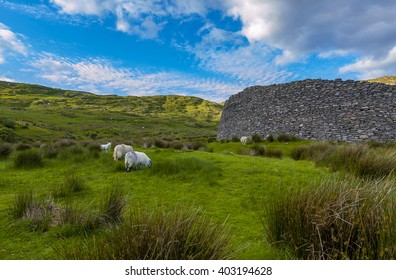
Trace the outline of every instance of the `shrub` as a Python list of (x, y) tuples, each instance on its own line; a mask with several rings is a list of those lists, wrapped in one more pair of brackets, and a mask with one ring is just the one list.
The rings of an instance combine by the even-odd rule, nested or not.
[(154, 138), (154, 143), (155, 147), (162, 148), (167, 148), (169, 147), (169, 143), (168, 142), (161, 139), (157, 139), (159, 138), (155, 139)]
[(35, 150), (28, 150), (18, 153), (14, 160), (15, 167), (18, 168), (38, 168), (43, 166), (42, 158), (40, 154)]
[(61, 259), (98, 259), (107, 260), (111, 259), (120, 260), (195, 260), (229, 259), (233, 253), (229, 245), (230, 235), (224, 225), (216, 225), (205, 215), (197, 211), (188, 210), (160, 211), (150, 212), (144, 213), (134, 212), (129, 215), (128, 219), (117, 227), (113, 227), (102, 237), (94, 237), (85, 240), (84, 245), (71, 246), (65, 243), (58, 252)]
[(267, 157), (274, 158), (282, 159), (283, 157), (283, 150), (279, 149), (268, 149), (266, 155)]
[(0, 125), (1, 125), (10, 129), (14, 129), (16, 125), (16, 122), (13, 120), (6, 117), (0, 117)]
[(56, 146), (61, 147), (68, 147), (73, 146), (77, 144), (74, 140), (66, 139), (60, 139), (62, 140), (57, 140), (55, 143)]
[(265, 145), (254, 144), (251, 148), (252, 154), (255, 155), (262, 156), (266, 156), (267, 154), (267, 149)]
[(190, 146), (192, 150), (206, 150), (206, 146), (205, 143), (204, 143), (200, 141), (195, 141), (191, 143)]
[(267, 136), (266, 140), (269, 142), (274, 142), (275, 140), (274, 136), (272, 135), (268, 135), (270, 136)]
[(309, 158), (309, 150), (308, 146), (303, 145), (295, 148), (291, 151), (291, 158), (295, 160), (305, 160)]
[(282, 134), (278, 136), (277, 139), (278, 142), (294, 142), (299, 140), (298, 138), (292, 135), (284, 134)]
[(232, 142), (240, 142), (240, 137), (236, 136), (232, 136), (231, 141)]
[(15, 134), (14, 130), (11, 129), (6, 127), (0, 126), (0, 139), (1, 141), (10, 142), (14, 142), (16, 138), (16, 134)]
[(22, 151), (27, 150), (32, 148), (32, 146), (28, 144), (24, 143), (21, 143), (16, 146), (16, 151)]
[(262, 141), (260, 140), (262, 140), (260, 135), (258, 134), (253, 134), (252, 137), (252, 142), (254, 143), (258, 143)]
[(347, 180), (343, 181), (331, 181), (323, 182), (313, 188), (298, 190), (290, 188), (277, 197), (272, 199), (265, 204), (265, 213), (263, 217), (263, 223), (268, 241), (273, 244), (288, 248), (298, 259), (394, 259), (396, 255), (395, 241), (396, 237), (396, 226), (394, 222), (396, 217), (396, 187), (393, 180), (388, 178), (376, 181)]
[(56, 145), (52, 144), (48, 143), (50, 144), (46, 144), (41, 148), (43, 155), (44, 158), (49, 158), (51, 159), (56, 158), (59, 152), (59, 149)]
[(9, 157), (9, 156), (12, 152), (12, 146), (10, 144), (6, 143), (0, 143), (0, 159), (5, 159)]
[(178, 141), (173, 141), (169, 144), (169, 148), (172, 148), (177, 150), (181, 150), (183, 148), (184, 144), (182, 142)]

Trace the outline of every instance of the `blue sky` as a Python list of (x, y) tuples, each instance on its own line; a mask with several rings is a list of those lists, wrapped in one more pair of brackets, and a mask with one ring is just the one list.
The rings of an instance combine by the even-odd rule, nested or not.
[(218, 102), (224, 101), (230, 96), (252, 85), (265, 85), (312, 78), (333, 79), (338, 78), (360, 80), (396, 74), (396, 1), (392, 0), (210, 0), (62, 0), (14, 1), (0, 0), (0, 80), (40, 84), (58, 88), (79, 90), (102, 94), (132, 95), (145, 96), (165, 94), (192, 95)]

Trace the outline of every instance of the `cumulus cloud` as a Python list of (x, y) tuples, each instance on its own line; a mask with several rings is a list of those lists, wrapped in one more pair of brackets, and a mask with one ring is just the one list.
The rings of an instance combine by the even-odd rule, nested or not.
[(116, 67), (109, 60), (98, 58), (77, 60), (60, 57), (49, 53), (45, 53), (31, 61), (31, 65), (40, 78), (50, 82), (55, 86), (66, 86), (80, 90), (93, 92), (99, 94), (117, 94), (142, 96), (164, 94), (192, 95), (218, 102), (224, 101), (232, 93), (236, 93), (242, 89), (238, 84), (232, 83), (227, 83), (214, 79), (192, 76), (178, 72), (170, 72), (162, 71), (150, 72), (139, 69), (133, 69), (122, 67)]
[(372, 57), (364, 57), (356, 61), (355, 63), (344, 66), (340, 69), (340, 73), (355, 72), (359, 73), (359, 79), (368, 79), (396, 73), (396, 45), (388, 53), (385, 57), (376, 58)]
[(252, 84), (269, 84), (275, 82), (283, 82), (292, 74), (279, 68), (274, 61), (276, 50), (261, 42), (257, 42), (247, 43), (241, 35), (241, 34), (216, 28), (214, 25), (208, 24), (199, 31), (204, 34), (201, 41), (195, 45), (186, 48), (198, 58), (200, 67), (206, 70), (220, 74), (231, 78), (241, 85), (248, 86)]
[[(306, 0), (302, 1), (288, 0), (173, 0), (166, 1), (150, 0), (89, 0), (85, 1), (75, 0), (49, 0), (53, 5), (59, 9), (61, 13), (70, 14), (91, 15), (101, 17), (111, 14), (116, 17), (115, 28), (120, 31), (136, 35), (145, 39), (156, 39), (166, 25), (169, 18), (177, 19), (197, 15), (206, 20), (209, 12), (213, 10), (220, 11), (224, 17), (231, 17), (241, 22), (241, 30), (226, 30), (230, 40), (240, 40), (240, 35), (246, 39), (250, 48), (240, 48), (240, 55), (245, 56), (250, 51), (266, 46), (274, 51), (269, 56), (272, 60), (273, 66), (280, 67), (297, 62), (303, 62), (312, 54), (328, 59), (339, 56), (353, 55), (362, 58), (361, 64), (369, 58), (374, 61), (387, 60), (389, 53), (396, 44), (396, 3), (392, 0), (380, 0), (376, 1), (366, 0)], [(216, 61), (211, 62), (201, 55), (197, 46), (197, 58), (203, 58), (201, 65), (211, 69), (215, 69)], [(210, 55), (215, 55), (218, 61), (225, 60), (226, 54), (215, 50), (219, 47), (214, 46)], [(235, 56), (236, 50), (231, 48), (229, 53)], [(220, 31), (221, 26), (214, 26)]]
[(158, 37), (158, 33), (163, 27), (166, 21), (164, 18), (168, 16), (175, 18), (179, 18), (183, 16), (195, 14), (204, 15), (210, 5), (211, 1), (191, 0), (177, 0), (169, 1), (147, 0), (89, 0), (85, 1), (75, 0), (50, 0), (50, 3), (59, 8), (61, 13), (70, 14), (78, 14), (102, 17), (108, 14), (113, 14), (116, 18), (115, 28), (119, 31), (136, 35), (145, 39), (154, 39)]
[(226, 0), (224, 5), (230, 15), (240, 18), (243, 23), (242, 33), (251, 41), (264, 41), (274, 47), (296, 54), (300, 53), (313, 52), (319, 53), (328, 52), (334, 49), (365, 52), (370, 52), (376, 55), (384, 55), (384, 50), (389, 50), (395, 44), (396, 30), (396, 2), (388, 0), (371, 1), (367, 0), (323, 0), (319, 1), (313, 0), (298, 1), (290, 0)]
[(14, 54), (18, 54), (27, 55), (28, 52), (26, 47), (24, 43), (19, 39), (23, 36), (17, 34), (12, 31), (5, 25), (1, 23), (0, 24), (0, 63), (4, 63), (7, 55)]

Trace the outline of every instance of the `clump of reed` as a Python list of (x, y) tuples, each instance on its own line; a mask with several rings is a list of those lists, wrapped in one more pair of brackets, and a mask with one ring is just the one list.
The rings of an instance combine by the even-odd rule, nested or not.
[(139, 211), (131, 212), (125, 220), (116, 227), (111, 227), (104, 235), (87, 238), (83, 244), (79, 244), (72, 246), (65, 244), (57, 250), (59, 255), (60, 259), (88, 259), (121, 260), (131, 259), (140, 260), (182, 260), (205, 259), (209, 260), (216, 259), (228, 259), (232, 256), (233, 252), (229, 245), (230, 236), (229, 231), (224, 225), (218, 225), (198, 210), (180, 210), (166, 211), (162, 209), (157, 209), (156, 211), (144, 212)]
[(26, 151), (19, 152), (14, 159), (14, 164), (16, 168), (26, 169), (39, 168), (43, 166), (42, 156), (41, 155), (38, 151), (34, 150), (24, 150)]
[(364, 144), (335, 145), (328, 143), (317, 143), (309, 146), (300, 146), (294, 149), (291, 154), (292, 158), (296, 160), (313, 160), (319, 166), (329, 167), (332, 171), (344, 171), (365, 178), (381, 178), (395, 173), (396, 167), (396, 150), (391, 147), (379, 147), (373, 148), (368, 145)]
[(264, 205), (263, 223), (268, 241), (272, 244), (286, 248), (298, 259), (308, 259), (392, 259), (396, 258), (396, 226), (395, 222), (396, 216), (396, 186), (393, 178), (385, 178), (380, 180), (361, 180), (357, 179), (339, 180), (329, 180), (305, 189), (291, 189), (285, 190), (280, 195)]

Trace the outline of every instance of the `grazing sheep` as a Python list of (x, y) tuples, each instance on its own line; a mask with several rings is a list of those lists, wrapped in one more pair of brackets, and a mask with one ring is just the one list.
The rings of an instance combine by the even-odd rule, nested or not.
[(114, 161), (118, 161), (120, 159), (124, 157), (127, 152), (132, 152), (133, 150), (132, 146), (127, 145), (123, 144), (118, 144), (120, 145), (115, 146), (113, 154)]
[(142, 167), (150, 167), (152, 166), (152, 162), (150, 158), (144, 153), (135, 151), (136, 152), (129, 152), (125, 154), (125, 167), (127, 172), (129, 172), (132, 167), (137, 167), (135, 168)]
[(106, 144), (101, 144), (100, 147), (101, 150), (104, 151), (108, 152), (108, 151), (111, 147), (111, 142), (110, 142)]
[(244, 145), (246, 145), (248, 138), (249, 137), (243, 136), (240, 138), (241, 143)]

